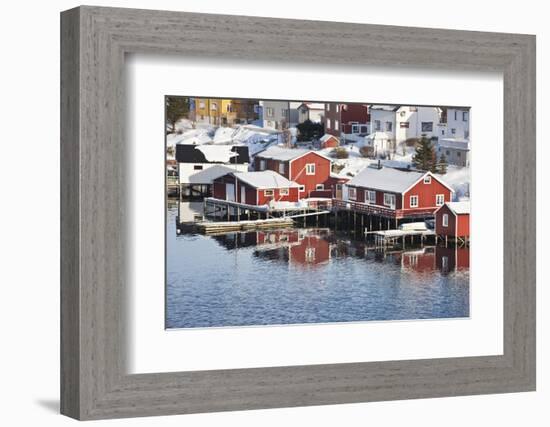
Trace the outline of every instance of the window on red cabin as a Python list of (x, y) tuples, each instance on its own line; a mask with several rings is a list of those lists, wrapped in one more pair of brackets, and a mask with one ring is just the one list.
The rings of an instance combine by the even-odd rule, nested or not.
[(315, 163), (308, 163), (310, 164), (306, 164), (306, 175), (315, 175)]
[(443, 206), (443, 205), (445, 202), (445, 195), (443, 194), (437, 194), (436, 197), (436, 206)]
[(365, 202), (369, 204), (376, 204), (376, 192), (372, 190), (367, 190), (365, 193)]
[(324, 190), (324, 184), (316, 184), (316, 190), (320, 191)]
[(264, 196), (268, 197), (272, 197), (274, 194), (274, 190), (270, 189), (266, 189), (265, 191), (264, 189)]
[(444, 227), (448, 227), (448, 222), (449, 218), (448, 214), (443, 214), (442, 219), (442, 226)]
[(430, 175), (426, 175), (424, 178), (423, 182), (425, 183), (423, 184), (430, 184), (431, 182), (431, 177)]
[(289, 189), (287, 188), (282, 188), (281, 190), (280, 188), (279, 194), (282, 196), (288, 196), (289, 194)]
[(279, 162), (279, 173), (282, 175), (284, 175), (285, 171), (285, 166), (284, 162)]
[(410, 198), (410, 207), (413, 208), (418, 207), (418, 204), (419, 200), (417, 195), (411, 195)]

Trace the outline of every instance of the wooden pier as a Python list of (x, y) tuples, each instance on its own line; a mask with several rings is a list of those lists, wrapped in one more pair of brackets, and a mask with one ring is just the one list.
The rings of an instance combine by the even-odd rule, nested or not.
[(291, 218), (285, 217), (287, 218), (270, 218), (266, 219), (233, 221), (209, 222), (207, 221), (197, 223), (196, 228), (201, 232), (205, 234), (214, 234), (231, 232), (236, 231), (242, 231), (262, 229), (287, 228), (294, 226), (294, 222)]
[(365, 236), (371, 235), (374, 236), (376, 246), (395, 246), (400, 244), (404, 249), (408, 238), (411, 245), (415, 244), (415, 238), (419, 238), (421, 246), (428, 239), (434, 239), (435, 242), (436, 235), (433, 230), (391, 230), (369, 231), (365, 230)]

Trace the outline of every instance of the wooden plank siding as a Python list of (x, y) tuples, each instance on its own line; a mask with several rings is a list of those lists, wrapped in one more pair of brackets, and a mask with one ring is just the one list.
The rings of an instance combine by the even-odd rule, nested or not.
[[(218, 199), (227, 200), (226, 187), (227, 183), (235, 185), (236, 192), (234, 200), (239, 203), (254, 205), (263, 205), (268, 204), (271, 200), (280, 201), (297, 202), (299, 199), (299, 192), (297, 187), (288, 188), (288, 195), (282, 195), (281, 192), (282, 188), (264, 189), (258, 189), (244, 182), (232, 175), (225, 175), (213, 181), (213, 197)], [(274, 194), (273, 196), (269, 196), (265, 195), (265, 190), (273, 190)], [(245, 188), (245, 199), (242, 199), (241, 188)]]

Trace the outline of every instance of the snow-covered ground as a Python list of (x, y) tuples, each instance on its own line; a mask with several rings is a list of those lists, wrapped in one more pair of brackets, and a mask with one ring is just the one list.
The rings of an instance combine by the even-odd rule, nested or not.
[[(188, 120), (181, 120), (176, 125), (177, 133), (167, 134), (167, 148), (174, 153), (176, 144), (215, 145), (247, 145), (251, 157), (270, 146), (278, 144), (283, 140), (280, 133), (274, 130), (252, 125), (239, 125), (232, 127), (218, 127), (206, 124), (195, 124)], [(337, 175), (349, 178), (355, 176), (364, 168), (373, 163), (377, 163), (378, 159), (364, 158), (360, 152), (362, 141), (355, 143), (344, 145), (339, 148), (347, 152), (349, 158), (341, 159), (334, 158), (333, 162), (340, 169)], [(440, 175), (441, 179), (455, 190), (455, 200), (469, 200), (470, 169), (449, 165), (445, 175)], [(383, 166), (401, 168), (411, 167), (415, 148), (404, 145), (400, 145), (390, 159), (379, 160)], [(318, 151), (331, 158), (333, 148), (326, 148)], [(296, 142), (296, 129), (291, 127), (290, 131), (293, 142)]]
[[(361, 155), (359, 150), (360, 144), (350, 144), (340, 147), (348, 152), (348, 158), (344, 159), (334, 159), (334, 164), (343, 168), (336, 175), (347, 177), (352, 177), (356, 175), (365, 167), (378, 162), (376, 159), (366, 158)], [(469, 200), (470, 180), (470, 167), (461, 168), (450, 164), (445, 175), (436, 174), (455, 191), (455, 200)], [(414, 147), (403, 146), (398, 148), (391, 159), (380, 160), (381, 165), (388, 167), (405, 168), (412, 166), (412, 159), (415, 151)], [(328, 148), (319, 151), (328, 156), (331, 157), (332, 148)]]

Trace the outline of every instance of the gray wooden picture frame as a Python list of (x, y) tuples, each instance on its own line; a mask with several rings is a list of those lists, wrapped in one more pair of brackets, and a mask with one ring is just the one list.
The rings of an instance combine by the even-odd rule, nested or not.
[[(262, 18), (83, 6), (61, 13), (61, 413), (81, 420), (266, 408), (526, 391), (535, 389), (535, 36), (525, 35)], [(125, 369), (126, 350), (125, 289), (128, 265), (126, 259), (125, 194), (126, 180), (124, 64), (126, 53), (157, 53), (209, 58), (243, 59), (357, 66), (427, 67), (451, 70), (485, 70), (502, 72), (504, 81), (504, 308), (504, 355), (434, 359), (128, 375)]]

